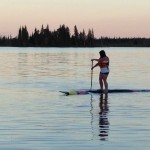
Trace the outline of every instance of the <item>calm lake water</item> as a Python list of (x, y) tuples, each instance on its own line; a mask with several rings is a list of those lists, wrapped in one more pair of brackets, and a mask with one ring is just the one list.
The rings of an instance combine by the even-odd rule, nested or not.
[[(91, 77), (91, 58), (98, 58), (100, 48), (10, 48), (12, 47), (4, 48), (0, 47), (0, 52), (0, 149), (5, 150), (92, 150), (150, 150), (150, 93), (130, 93), (108, 94), (108, 97), (97, 94), (65, 96), (58, 91), (62, 90), (66, 91), (74, 90), (89, 89)], [(110, 72), (108, 79), (110, 89), (120, 88), (135, 89), (150, 89), (150, 48), (104, 48), (110, 59)], [(93, 76), (93, 89), (99, 88), (98, 78), (99, 68), (95, 68)]]

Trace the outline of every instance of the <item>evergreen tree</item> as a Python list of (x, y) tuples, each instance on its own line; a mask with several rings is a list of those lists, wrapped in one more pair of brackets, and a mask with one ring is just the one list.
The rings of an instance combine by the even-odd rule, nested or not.
[(79, 35), (79, 39), (80, 43), (79, 46), (84, 47), (86, 46), (86, 36), (84, 28), (82, 33), (81, 31)]
[(57, 38), (58, 42), (57, 40), (58, 44), (57, 42), (58, 46), (69, 46), (70, 44), (70, 31), (68, 27), (64, 27), (66, 26), (64, 25), (61, 26), (60, 24), (60, 28), (57, 29)]
[(18, 39), (18, 46), (28, 46), (29, 35), (27, 29), (26, 25), (25, 27), (21, 27), (19, 28)]
[(87, 36), (86, 42), (87, 40), (87, 46), (91, 46), (90, 47), (94, 46), (94, 34), (93, 29), (91, 29), (93, 30), (89, 29)]
[(18, 46), (22, 46), (22, 28), (20, 26), (18, 34)]
[(73, 43), (75, 47), (78, 47), (79, 45), (79, 35), (78, 30), (76, 24), (74, 27), (74, 35), (72, 36), (73, 40)]
[(23, 46), (28, 46), (29, 35), (27, 29), (26, 25), (25, 27), (22, 27), (22, 36)]
[(39, 30), (38, 30), (35, 28), (33, 36), (34, 42), (34, 46), (36, 47), (40, 46), (40, 41)]

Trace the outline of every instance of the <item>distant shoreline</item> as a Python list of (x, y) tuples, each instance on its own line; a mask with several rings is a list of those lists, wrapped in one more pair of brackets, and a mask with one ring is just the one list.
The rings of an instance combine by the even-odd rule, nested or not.
[(49, 30), (49, 26), (47, 25), (46, 29), (42, 26), (40, 30), (39, 30), (35, 28), (34, 32), (30, 35), (29, 34), (26, 26), (20, 28), (18, 32), (18, 36), (14, 37), (13, 39), (10, 35), (10, 37), (0, 36), (0, 47), (150, 47), (150, 38), (127, 38), (113, 37), (115, 38), (105, 37), (95, 38), (93, 29), (89, 29), (88, 33), (86, 34), (84, 30), (80, 32), (78, 30), (76, 24), (74, 27), (74, 34), (72, 35), (70, 34), (70, 30), (67, 26), (63, 25), (59, 25), (61, 26), (56, 30), (52, 31)]

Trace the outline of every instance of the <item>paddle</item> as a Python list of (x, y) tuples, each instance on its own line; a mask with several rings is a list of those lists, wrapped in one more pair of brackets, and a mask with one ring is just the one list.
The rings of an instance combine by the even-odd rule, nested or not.
[[(92, 84), (93, 72), (93, 68), (91, 71), (91, 86), (90, 90), (92, 90)], [(92, 64), (91, 69), (93, 66), (93, 60), (90, 61), (92, 61)]]

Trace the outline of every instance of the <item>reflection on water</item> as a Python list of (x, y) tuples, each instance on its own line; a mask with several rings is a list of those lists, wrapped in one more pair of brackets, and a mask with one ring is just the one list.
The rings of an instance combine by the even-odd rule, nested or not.
[[(94, 99), (92, 93), (91, 95), (90, 109), (91, 119), (91, 125), (92, 135), (92, 139), (93, 141), (94, 137), (98, 135), (100, 138), (100, 140), (104, 141), (108, 140), (109, 130), (109, 124), (108, 115), (109, 111), (108, 98), (108, 94), (100, 94), (99, 101), (99, 105), (95, 105), (94, 107)], [(98, 127), (95, 127), (94, 125), (97, 119), (98, 119), (98, 123), (99, 127), (98, 134), (96, 130), (94, 129)], [(95, 116), (94, 111), (97, 107), (99, 107), (99, 111), (98, 116)]]
[(100, 140), (107, 140), (108, 136), (109, 127), (108, 114), (109, 110), (108, 103), (108, 94), (101, 94), (100, 97), (99, 105), (100, 109), (99, 116), (99, 124), (100, 132), (99, 137), (100, 135)]

